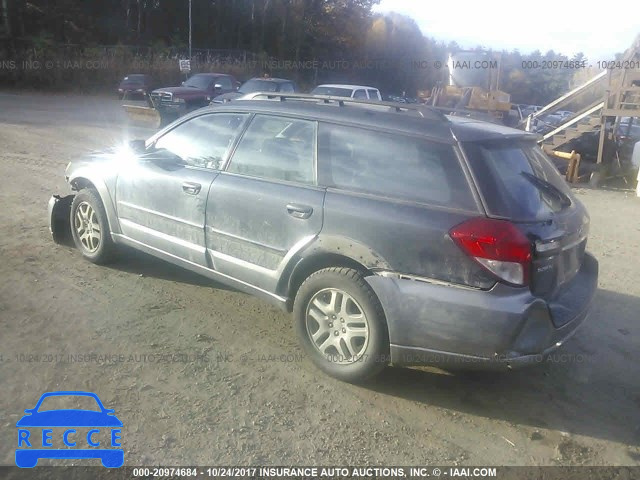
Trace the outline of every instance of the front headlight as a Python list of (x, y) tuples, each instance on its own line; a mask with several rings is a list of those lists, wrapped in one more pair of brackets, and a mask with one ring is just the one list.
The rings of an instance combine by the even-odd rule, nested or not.
[(178, 98), (173, 100), (176, 102), (177, 103), (186, 103), (184, 98)]

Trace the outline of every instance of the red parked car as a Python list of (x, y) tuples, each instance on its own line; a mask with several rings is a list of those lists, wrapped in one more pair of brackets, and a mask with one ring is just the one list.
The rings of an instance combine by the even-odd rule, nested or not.
[(177, 87), (165, 87), (152, 91), (150, 96), (154, 106), (164, 118), (173, 115), (179, 117), (191, 111), (208, 105), (214, 97), (226, 93), (235, 92), (239, 84), (237, 80), (231, 75), (216, 73), (200, 73), (194, 75)]

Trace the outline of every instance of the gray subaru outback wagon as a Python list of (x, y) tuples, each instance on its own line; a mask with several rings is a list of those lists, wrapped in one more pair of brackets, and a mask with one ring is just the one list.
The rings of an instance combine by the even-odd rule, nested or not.
[(50, 199), (49, 212), (54, 239), (66, 223), (82, 256), (95, 263), (109, 262), (121, 243), (273, 302), (293, 314), (302, 346), (316, 365), (330, 375), (351, 382), (364, 380), (388, 365), (434, 364), (444, 368), (507, 368), (539, 362), (571, 336), (585, 318), (597, 287), (598, 263), (586, 250), (589, 216), (529, 133), (469, 119), (445, 116), (427, 108), (339, 99), (270, 94), (270, 100), (245, 100), (198, 110), (176, 121), (145, 141), (70, 163), (65, 175), (75, 195)]

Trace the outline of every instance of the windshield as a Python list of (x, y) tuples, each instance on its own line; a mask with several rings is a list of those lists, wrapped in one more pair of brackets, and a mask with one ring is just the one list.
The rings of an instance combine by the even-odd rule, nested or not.
[(205, 75), (194, 75), (184, 82), (184, 86), (187, 87), (198, 88), (203, 90), (207, 90), (212, 80), (212, 77)]
[(144, 76), (142, 75), (127, 75), (122, 81), (123, 83), (138, 84), (140, 84), (144, 83)]
[(274, 92), (278, 90), (278, 85), (276, 82), (265, 80), (253, 79), (246, 82), (240, 87), (238, 91), (244, 94), (256, 92)]
[(463, 146), (473, 172), (485, 200), (487, 210), (490, 215), (524, 221), (546, 219), (551, 215), (569, 207), (572, 202), (572, 195), (568, 186), (557, 170), (537, 144), (530, 142), (501, 141), (499, 142), (469, 142)]
[(318, 86), (313, 90), (311, 92), (312, 95), (323, 95), (334, 96), (347, 97), (351, 97), (353, 91), (352, 89), (335, 87)]

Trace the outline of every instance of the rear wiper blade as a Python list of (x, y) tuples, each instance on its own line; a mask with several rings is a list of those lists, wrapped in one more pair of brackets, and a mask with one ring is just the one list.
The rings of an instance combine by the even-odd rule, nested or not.
[(535, 186), (541, 190), (554, 196), (559, 199), (563, 208), (571, 205), (572, 201), (567, 195), (552, 184), (528, 172), (522, 171), (521, 174)]

